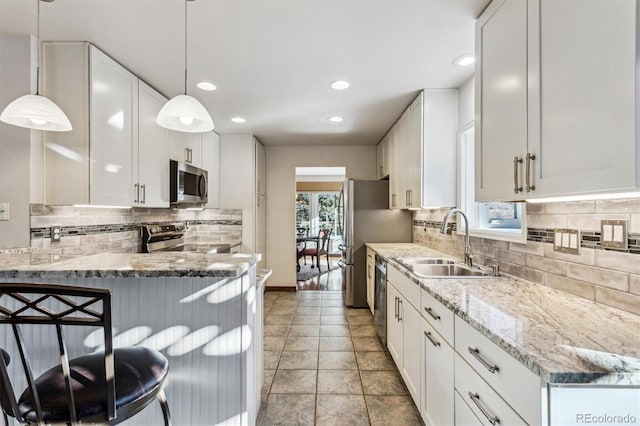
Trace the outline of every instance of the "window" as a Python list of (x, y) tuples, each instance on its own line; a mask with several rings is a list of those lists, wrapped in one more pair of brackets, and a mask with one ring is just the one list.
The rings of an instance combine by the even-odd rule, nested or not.
[[(526, 212), (525, 203), (484, 202), (480, 203), (475, 202), (475, 135), (473, 122), (461, 129), (459, 133), (460, 160), (459, 169), (459, 206), (466, 213), (469, 220), (470, 235), (493, 239), (520, 242), (526, 242)], [(458, 232), (464, 231), (464, 223), (459, 221)]]
[(339, 222), (340, 218), (338, 210), (340, 192), (296, 192), (296, 228), (305, 230), (304, 232), (310, 236), (316, 236), (321, 229), (331, 229), (331, 240), (338, 243), (331, 244), (332, 248), (336, 249), (342, 239)]

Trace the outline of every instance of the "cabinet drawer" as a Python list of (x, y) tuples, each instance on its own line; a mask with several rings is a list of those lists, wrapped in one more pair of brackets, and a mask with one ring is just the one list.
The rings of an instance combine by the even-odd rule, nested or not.
[(420, 311), (420, 295), (421, 289), (420, 285), (416, 283), (405, 275), (399, 270), (392, 265), (388, 265), (387, 272), (387, 280), (391, 282), (402, 296), (418, 311)]
[[(496, 391), (530, 424), (541, 424), (541, 379), (517, 361), (510, 355), (460, 318), (455, 317), (455, 348), (457, 353)], [(466, 400), (468, 395), (460, 393)], [(456, 382), (458, 379), (458, 373), (456, 373)]]
[(455, 358), (455, 388), (459, 395), (464, 401), (479, 420), (481, 424), (488, 425), (505, 425), (514, 426), (527, 424), (458, 354)]
[(425, 290), (421, 289), (421, 314), (433, 328), (435, 328), (446, 341), (452, 346), (454, 345), (454, 313), (449, 309), (437, 300)]
[(477, 418), (471, 409), (462, 398), (456, 390), (454, 393), (455, 415), (455, 426), (482, 426), (482, 422)]

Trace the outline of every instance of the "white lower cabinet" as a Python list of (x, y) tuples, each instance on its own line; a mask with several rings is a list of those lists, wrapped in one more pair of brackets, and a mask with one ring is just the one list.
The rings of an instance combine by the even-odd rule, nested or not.
[(403, 335), (402, 323), (398, 320), (398, 316), (400, 295), (397, 289), (388, 281), (387, 284), (387, 347), (391, 355), (399, 369), (402, 364), (403, 359), (402, 355)]
[(422, 319), (422, 331), (420, 361), (422, 368), (420, 387), (421, 399), (419, 407), (423, 420), (427, 426), (448, 425), (454, 424), (454, 351), (451, 346), (426, 320)]

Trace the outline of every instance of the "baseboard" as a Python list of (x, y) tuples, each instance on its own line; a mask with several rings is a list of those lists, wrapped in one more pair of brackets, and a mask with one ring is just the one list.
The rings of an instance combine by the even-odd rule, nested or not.
[(290, 286), (266, 286), (265, 291), (284, 291), (295, 292), (297, 291), (295, 285), (294, 287)]

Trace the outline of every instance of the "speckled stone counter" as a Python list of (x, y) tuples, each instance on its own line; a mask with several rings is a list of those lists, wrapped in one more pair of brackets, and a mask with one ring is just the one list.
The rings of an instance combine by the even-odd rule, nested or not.
[(130, 277), (238, 277), (259, 261), (261, 256), (257, 254), (214, 254), (183, 252), (164, 252), (147, 254), (107, 253), (78, 257), (62, 260), (48, 256), (42, 256), (28, 253), (24, 254), (4, 255), (0, 256), (0, 278), (107, 278)]
[(551, 384), (587, 383), (602, 385), (640, 385), (640, 317), (550, 288), (508, 276), (493, 278), (467, 278), (425, 279), (416, 277), (394, 259), (404, 256), (452, 257), (416, 244), (366, 244), (371, 248), (455, 313), (547, 382)]

